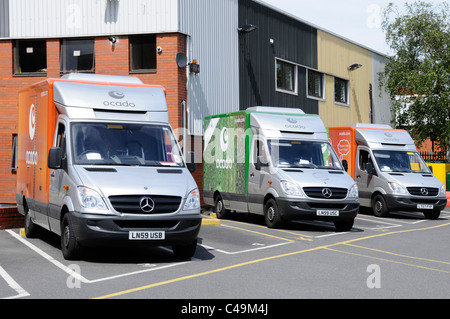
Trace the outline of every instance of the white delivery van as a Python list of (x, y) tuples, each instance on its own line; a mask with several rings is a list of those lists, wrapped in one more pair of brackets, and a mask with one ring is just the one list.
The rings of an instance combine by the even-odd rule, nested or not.
[(196, 184), (181, 155), (180, 150), (169, 123), (164, 87), (145, 85), (138, 78), (83, 74), (69, 74), (60, 79), (47, 79), (21, 91), (19, 97), (18, 165), (16, 199), (19, 212), (25, 216), (25, 229), (27, 237), (35, 235), (39, 226), (60, 235), (63, 255), (67, 259), (78, 258), (81, 247), (93, 245), (172, 245), (175, 255), (185, 258), (191, 257), (195, 252), (201, 222), (199, 192)]
[(340, 158), (348, 168), (348, 172), (358, 184), (361, 207), (371, 207), (376, 216), (386, 216), (392, 211), (415, 211), (422, 212), (427, 218), (434, 219), (438, 218), (441, 210), (445, 208), (447, 201), (444, 185), (435, 177), (417, 152), (414, 142), (409, 133), (404, 130), (394, 129), (388, 125), (358, 123), (347, 125), (343, 127), (329, 127), (329, 133), (332, 143)]
[(339, 231), (351, 229), (359, 208), (357, 183), (345, 172), (328, 139), (327, 131), (320, 117), (316, 115), (309, 115), (298, 109), (271, 107), (253, 107), (243, 111), (206, 117), (204, 124), (203, 183), (204, 200), (206, 204), (214, 206), (217, 216), (222, 219), (228, 211), (247, 212), (264, 215), (268, 227), (281, 227), (284, 221), (310, 219), (332, 221)]

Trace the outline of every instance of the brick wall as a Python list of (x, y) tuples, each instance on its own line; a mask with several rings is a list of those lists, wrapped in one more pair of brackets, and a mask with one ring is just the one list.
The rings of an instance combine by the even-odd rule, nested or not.
[[(144, 83), (161, 85), (165, 87), (169, 113), (169, 121), (174, 129), (180, 128), (182, 123), (181, 110), (181, 100), (187, 100), (186, 75), (186, 70), (178, 68), (175, 58), (177, 52), (186, 52), (186, 36), (178, 33), (157, 34), (156, 41), (156, 47), (162, 47), (162, 52), (157, 54), (157, 72), (151, 73), (129, 74), (129, 43), (128, 36), (119, 36), (117, 43), (113, 46), (107, 37), (95, 37), (95, 73), (128, 76), (138, 76)], [(32, 84), (45, 79), (45, 77), (38, 77), (14, 76), (13, 40), (0, 40), (0, 170), (0, 203), (15, 204), (16, 175), (11, 172), (10, 165), (12, 149), (13, 134), (17, 133), (18, 127), (17, 123), (18, 115), (18, 91)], [(60, 77), (60, 39), (47, 39), (47, 77)], [(194, 175), (197, 182), (201, 186), (201, 165), (197, 165), (198, 169)]]
[(0, 207), (0, 229), (20, 228), (24, 226), (24, 219), (23, 215), (19, 214), (16, 207)]

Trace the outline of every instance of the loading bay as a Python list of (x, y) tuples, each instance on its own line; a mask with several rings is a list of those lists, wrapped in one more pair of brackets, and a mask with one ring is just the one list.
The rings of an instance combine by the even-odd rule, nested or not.
[(0, 230), (0, 299), (180, 299), (185, 300), (256, 299), (355, 298), (359, 299), (396, 298), (419, 298), (450, 299), (450, 256), (449, 252), (450, 232), (450, 210), (448, 206), (437, 220), (429, 220), (417, 213), (398, 213), (386, 218), (378, 218), (369, 213), (359, 213), (350, 232), (336, 232), (332, 223), (311, 221), (290, 223), (284, 229), (270, 229), (265, 226), (263, 217), (244, 214), (233, 214), (230, 219), (216, 220), (207, 212), (203, 213), (204, 220), (199, 236), (199, 243), (195, 256), (189, 260), (175, 260), (170, 248), (163, 247), (139, 248), (93, 248), (86, 251), (82, 260), (68, 261), (62, 257), (58, 236), (45, 232), (37, 239), (27, 239), (20, 229)]

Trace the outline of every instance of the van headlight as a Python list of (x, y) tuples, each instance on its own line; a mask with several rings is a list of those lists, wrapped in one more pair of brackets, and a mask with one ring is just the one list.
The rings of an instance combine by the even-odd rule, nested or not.
[(305, 197), (305, 196), (299, 186), (294, 183), (287, 181), (281, 181), (280, 184), (283, 191), (286, 195), (292, 196)]
[(359, 197), (358, 187), (356, 183), (350, 188), (349, 192), (348, 199), (357, 200)]
[(389, 186), (393, 192), (393, 193), (400, 194), (407, 194), (407, 192), (405, 188), (401, 185), (398, 183), (392, 182), (388, 182)]
[(107, 206), (102, 198), (99, 194), (99, 193), (92, 189), (83, 186), (79, 186), (81, 187), (78, 187), (78, 192), (80, 199), (81, 206), (85, 208), (103, 210), (107, 210)]
[(186, 200), (183, 210), (191, 210), (200, 208), (200, 199), (199, 190), (196, 188), (189, 193)]
[(444, 185), (443, 184), (440, 188), (440, 195), (445, 197), (446, 195), (446, 190)]

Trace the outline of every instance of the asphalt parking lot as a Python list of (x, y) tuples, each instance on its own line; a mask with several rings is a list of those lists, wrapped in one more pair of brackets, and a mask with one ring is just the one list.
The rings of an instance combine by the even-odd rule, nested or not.
[(127, 249), (116, 248), (88, 249), (83, 259), (75, 262), (63, 260), (58, 237), (46, 232), (40, 238), (30, 239), (21, 236), (20, 229), (0, 230), (0, 299), (19, 299), (23, 298), (44, 299), (132, 298), (141, 299), (231, 299), (352, 298), (450, 298), (450, 257), (448, 253), (448, 243), (450, 239), (450, 210), (448, 206), (437, 221), (425, 219), (422, 214), (408, 213), (399, 213), (386, 218), (378, 218), (370, 214), (362, 213), (358, 215), (352, 230), (348, 232), (336, 232), (332, 223), (310, 221), (292, 223), (283, 229), (268, 229), (262, 217), (237, 213), (227, 220), (216, 220), (205, 211), (196, 254), (191, 260), (176, 260), (170, 248), (163, 247)]

